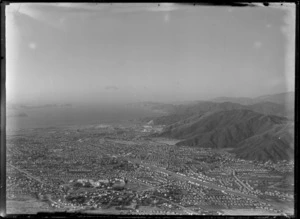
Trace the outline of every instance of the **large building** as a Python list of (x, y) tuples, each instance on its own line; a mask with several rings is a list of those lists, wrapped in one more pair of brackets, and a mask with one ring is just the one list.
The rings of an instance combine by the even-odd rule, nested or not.
[(120, 190), (124, 189), (125, 185), (126, 185), (125, 181), (121, 179), (122, 180), (117, 180), (113, 185), (113, 187), (112, 185), (113, 189)]

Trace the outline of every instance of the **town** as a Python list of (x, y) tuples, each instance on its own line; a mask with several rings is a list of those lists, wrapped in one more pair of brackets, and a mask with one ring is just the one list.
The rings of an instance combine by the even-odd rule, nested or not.
[(105, 213), (114, 214), (125, 214), (218, 215), (235, 214), (236, 211), (243, 211), (247, 213), (272, 215), (293, 214), (294, 194), (293, 175), (294, 163), (286, 161), (275, 163), (269, 162), (263, 163), (238, 159), (224, 150), (175, 146), (176, 140), (153, 137), (152, 133), (159, 131), (161, 127), (131, 123), (116, 125), (93, 125), (85, 127), (44, 128), (21, 131), (16, 135), (7, 136), (7, 201), (16, 200), (24, 195), (28, 195), (40, 202), (46, 203), (52, 211), (76, 211), (101, 214)]

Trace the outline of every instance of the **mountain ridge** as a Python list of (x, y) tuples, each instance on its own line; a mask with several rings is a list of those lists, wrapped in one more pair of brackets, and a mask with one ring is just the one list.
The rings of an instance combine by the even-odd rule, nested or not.
[[(282, 152), (282, 148), (290, 148), (289, 143), (293, 141), (293, 137), (284, 129), (289, 123), (288, 118), (272, 115), (266, 115), (247, 109), (234, 109), (232, 110), (228, 110), (209, 112), (203, 115), (196, 116), (192, 119), (186, 119), (173, 124), (164, 129), (162, 133), (158, 136), (165, 137), (169, 137), (182, 140), (175, 145), (180, 146), (198, 147), (223, 148), (235, 148), (231, 152), (236, 154), (239, 157), (262, 160), (267, 159), (275, 161), (279, 158), (283, 158), (290, 157), (290, 150), (286, 153)], [(268, 145), (260, 150), (256, 148), (254, 153), (250, 150), (245, 150), (245, 148), (251, 148), (250, 146), (258, 143), (261, 145)], [(278, 135), (278, 126), (284, 140), (275, 140)], [(268, 148), (274, 153), (274, 157), (265, 155), (267, 154), (266, 148)], [(281, 151), (282, 156), (278, 156), (274, 151)], [(271, 150), (271, 145), (275, 148)], [(244, 150), (239, 150), (239, 148), (244, 148)], [(247, 153), (243, 153), (243, 151), (248, 151)]]

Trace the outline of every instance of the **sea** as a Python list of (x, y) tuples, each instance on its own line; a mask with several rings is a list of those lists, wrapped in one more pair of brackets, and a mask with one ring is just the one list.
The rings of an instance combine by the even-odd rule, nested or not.
[[(6, 130), (7, 134), (12, 134), (16, 131), (34, 129), (39, 128), (58, 127), (62, 127), (76, 125), (84, 125), (109, 124), (127, 121), (137, 121), (141, 118), (150, 117), (155, 117), (160, 115), (160, 113), (156, 111), (149, 109), (138, 107), (134, 107), (122, 106), (114, 107), (105, 106), (101, 107), (51, 107), (29, 108), (7, 109), (7, 115), (15, 115), (13, 116), (6, 116)], [(25, 114), (28, 116), (17, 116), (21, 114)]]

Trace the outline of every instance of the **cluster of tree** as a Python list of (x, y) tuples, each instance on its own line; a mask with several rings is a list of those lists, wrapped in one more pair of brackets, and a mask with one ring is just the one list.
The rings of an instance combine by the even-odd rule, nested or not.
[(67, 196), (66, 199), (68, 202), (81, 204), (85, 203), (86, 199), (84, 196)]

